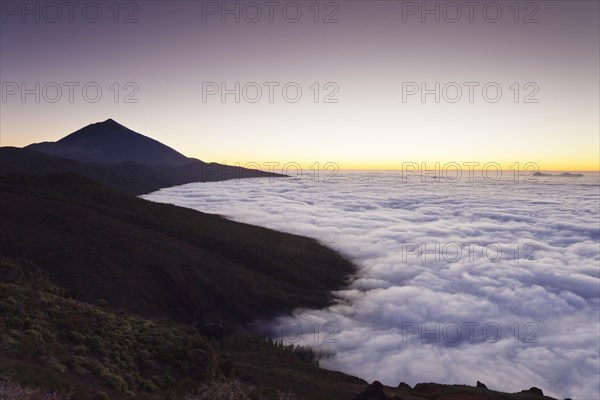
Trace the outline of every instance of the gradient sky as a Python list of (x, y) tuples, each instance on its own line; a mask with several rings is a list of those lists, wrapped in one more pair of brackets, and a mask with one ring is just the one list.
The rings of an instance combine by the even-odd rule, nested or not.
[[(504, 166), (534, 162), (546, 170), (599, 170), (599, 93), (600, 10), (598, 1), (551, 1), (519, 2), (519, 23), (514, 23), (514, 1), (497, 1), (488, 8), (487, 18), (493, 18), (496, 4), (503, 12), (497, 24), (486, 21), (483, 14), (484, 0), (475, 9), (473, 23), (464, 4), (462, 17), (455, 24), (446, 20), (455, 16), (455, 9), (447, 8), (436, 24), (433, 15), (407, 15), (412, 4), (421, 7), (422, 2), (386, 1), (353, 1), (319, 2), (320, 23), (314, 23), (314, 1), (297, 1), (303, 15), (296, 24), (283, 19), (283, 1), (275, 8), (273, 24), (268, 19), (268, 8), (259, 2), (264, 16), (254, 24), (243, 19), (236, 24), (230, 14), (224, 24), (220, 15), (204, 15), (203, 7), (225, 8), (224, 2), (165, 1), (121, 2), (97, 1), (103, 14), (95, 24), (85, 20), (82, 8), (90, 2), (79, 2), (70, 21), (66, 7), (59, 22), (51, 23), (57, 10), (43, 9), (45, 2), (24, 2), (31, 8), (39, 7), (40, 22), (34, 21), (35, 15), (21, 15), (22, 2), (2, 1), (0, 12), (0, 79), (3, 84), (0, 125), (2, 146), (23, 146), (33, 142), (56, 140), (88, 124), (112, 118), (134, 130), (154, 138), (190, 156), (204, 160), (230, 163), (297, 162), (304, 166), (334, 162), (342, 168), (401, 168), (403, 162), (426, 162), (432, 168), (435, 162), (497, 162)], [(283, 100), (280, 85), (271, 104), (265, 85), (259, 103), (235, 102), (231, 94), (223, 104), (217, 94), (203, 103), (202, 82), (233, 83), (297, 82), (304, 92), (297, 104)], [(442, 99), (438, 104), (430, 94), (423, 104), (417, 94), (403, 103), (402, 82), (426, 83), (431, 89), (436, 83), (458, 82), (463, 88), (463, 98), (455, 104)], [(80, 82), (72, 104), (65, 86), (57, 103), (16, 95), (6, 95), (9, 83), (44, 86), (49, 82)], [(81, 85), (96, 81), (104, 91), (98, 103), (89, 103), (82, 98)], [(504, 90), (499, 101), (493, 104), (482, 97), (481, 86), (494, 81)], [(138, 103), (123, 103), (126, 82), (136, 83)], [(338, 85), (337, 103), (323, 103), (327, 81)], [(523, 103), (527, 81), (538, 85), (537, 103)], [(478, 82), (473, 103), (469, 103), (465, 82)], [(315, 104), (310, 86), (319, 81), (321, 101)], [(510, 86), (520, 82), (520, 101), (515, 104)], [(119, 101), (115, 103), (110, 87), (117, 81), (121, 88)], [(334, 9), (337, 23), (321, 22)], [(132, 11), (138, 23), (121, 22)], [(531, 12), (538, 23), (522, 22)], [(428, 7), (443, 6), (443, 2), (427, 1)], [(115, 3), (121, 11), (115, 24)], [(95, 9), (89, 5), (87, 15), (93, 17)], [(294, 17), (293, 4), (286, 15)], [(253, 18), (255, 11), (249, 8), (247, 16)], [(227, 7), (236, 7), (236, 2), (228, 1)]]

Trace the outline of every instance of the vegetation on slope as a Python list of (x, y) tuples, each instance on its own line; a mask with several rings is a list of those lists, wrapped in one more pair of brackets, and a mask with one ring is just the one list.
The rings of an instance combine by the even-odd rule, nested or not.
[(2, 259), (0, 263), (0, 305), (4, 326), (2, 341), (3, 349), (13, 353), (32, 357), (51, 369), (62, 372), (69, 370), (82, 375), (94, 375), (104, 381), (115, 391), (124, 392), (141, 390), (151, 392), (173, 387), (177, 381), (186, 378), (205, 381), (215, 375), (214, 351), (205, 338), (199, 335), (196, 329), (173, 323), (149, 321), (123, 313), (114, 313), (103, 304), (99, 306), (83, 303), (65, 296), (65, 292), (51, 284), (40, 269), (28, 262)]

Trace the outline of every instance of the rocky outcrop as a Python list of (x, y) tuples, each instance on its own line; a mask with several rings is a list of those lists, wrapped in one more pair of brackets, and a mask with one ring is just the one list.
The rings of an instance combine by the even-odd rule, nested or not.
[(542, 390), (536, 387), (531, 387), (531, 388), (527, 390), (523, 390), (519, 393), (525, 393), (532, 394), (543, 397), (544, 395)]
[(384, 386), (379, 381), (375, 381), (368, 386), (363, 392), (355, 397), (355, 400), (387, 400), (389, 399), (386, 395), (383, 390)]

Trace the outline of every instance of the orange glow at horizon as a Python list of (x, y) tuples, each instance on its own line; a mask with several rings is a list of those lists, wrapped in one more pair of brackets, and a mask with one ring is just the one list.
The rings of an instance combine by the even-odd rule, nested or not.
[[(334, 165), (341, 171), (399, 171), (417, 166), (419, 170), (435, 171), (444, 170), (450, 171), (458, 169), (465, 171), (471, 170), (480, 171), (488, 167), (491, 172), (499, 167), (504, 172), (518, 170), (522, 173), (535, 171), (558, 172), (600, 172), (600, 160), (582, 159), (575, 161), (564, 160), (544, 161), (539, 162), (522, 160), (512, 161), (479, 160), (475, 161), (458, 160), (454, 161), (444, 161), (408, 159), (404, 161), (378, 161), (372, 162), (360, 160), (348, 162), (336, 162), (329, 159), (313, 160), (307, 158), (287, 160), (283, 160), (275, 157), (266, 159), (260, 158), (249, 158), (245, 157), (234, 160), (230, 158), (211, 158), (206, 155), (191, 156), (207, 162), (216, 162), (229, 165), (247, 166), (249, 168), (260, 166), (261, 169), (274, 168), (275, 172), (280, 172), (287, 164), (292, 172), (294, 168), (293, 165), (299, 164), (304, 173), (317, 169), (325, 172), (327, 163)], [(330, 171), (334, 168), (329, 166)]]

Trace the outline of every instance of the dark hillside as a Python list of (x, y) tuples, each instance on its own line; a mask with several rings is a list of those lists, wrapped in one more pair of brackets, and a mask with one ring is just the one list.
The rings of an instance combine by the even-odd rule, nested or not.
[(89, 302), (105, 299), (112, 307), (123, 308), (142, 315), (164, 317), (186, 322), (220, 321), (236, 323), (290, 311), (297, 307), (324, 307), (332, 302), (330, 291), (342, 288), (355, 269), (351, 263), (333, 251), (311, 239), (227, 220), (221, 217), (171, 205), (154, 203), (110, 190), (90, 180), (74, 174), (40, 176), (6, 175), (2, 177), (0, 193), (0, 218), (1, 222), (0, 255), (31, 259), (48, 272), (52, 281), (70, 291), (77, 297)]

